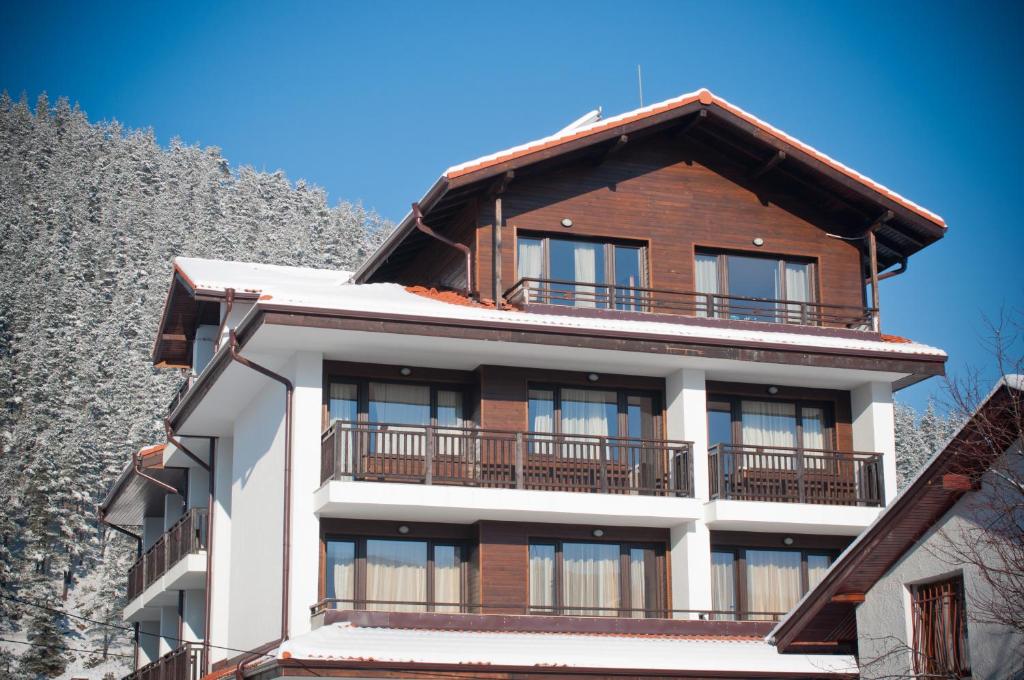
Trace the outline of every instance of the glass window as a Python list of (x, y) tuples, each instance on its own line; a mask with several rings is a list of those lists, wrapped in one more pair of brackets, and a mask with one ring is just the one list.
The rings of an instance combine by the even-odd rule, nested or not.
[(733, 429), (731, 407), (730, 403), (720, 404), (711, 403), (708, 407), (708, 424), (709, 446), (713, 447), (717, 444), (731, 444), (733, 439)]
[(358, 385), (351, 383), (331, 383), (329, 398), (329, 416), (332, 423), (336, 421), (355, 422), (358, 417)]
[(529, 603), (532, 611), (536, 613), (555, 613), (556, 599), (555, 566), (556, 547), (552, 544), (538, 544), (530, 544), (529, 551)]
[(424, 541), (386, 540), (370, 539), (366, 541), (366, 590), (367, 608), (388, 611), (426, 611), (427, 593), (427, 562), (428, 544)]
[(821, 580), (831, 566), (832, 558), (828, 555), (807, 554), (807, 560), (808, 582), (808, 589), (813, 589)]
[(425, 385), (386, 383), (369, 383), (369, 418), (371, 422), (404, 424), (411, 425), (430, 425), (430, 387)]
[(543, 243), (541, 239), (522, 237), (518, 239), (518, 270), (519, 278), (542, 278), (544, 274)]
[(463, 425), (462, 419), (463, 409), (463, 393), (459, 391), (445, 390), (438, 390), (437, 395), (437, 414), (436, 418), (438, 427), (450, 427), (457, 428)]
[(712, 552), (712, 565), (711, 569), (712, 585), (712, 608), (716, 613), (711, 616), (712, 620), (735, 620), (735, 612), (737, 608), (736, 598), (735, 557), (732, 552)]
[(768, 402), (744, 400), (741, 404), (741, 420), (743, 444), (747, 446), (764, 447), (765, 451), (777, 447), (777, 451), (797, 448), (797, 430), (796, 407), (792, 402)]
[(648, 557), (649, 549), (634, 547), (629, 550), (629, 582), (630, 586), (629, 615), (634, 618), (644, 618), (649, 615), (657, 615), (651, 610), (657, 605), (652, 601), (653, 589), (647, 589), (647, 574), (650, 561)]
[(809, 324), (817, 323), (819, 314), (801, 303), (814, 303), (813, 267), (810, 263), (786, 260), (782, 258), (708, 253), (698, 253), (695, 258), (695, 290), (699, 294), (695, 302), (697, 316), (784, 323)]
[(967, 677), (971, 676), (963, 582), (962, 575), (949, 579), (912, 587), (914, 670), (923, 677)]
[(642, 296), (634, 289), (644, 287), (645, 283), (643, 277), (643, 251), (640, 247), (614, 246), (614, 283), (617, 287), (615, 293), (615, 308), (620, 310), (633, 311), (643, 311)]
[(616, 392), (602, 390), (563, 388), (561, 392), (561, 415), (560, 424), (561, 432), (565, 434), (603, 436), (618, 436), (618, 397)]
[(779, 260), (729, 255), (727, 259), (729, 295), (753, 298), (778, 299), (781, 294), (779, 276)]
[(326, 583), (325, 594), (328, 599), (339, 600), (338, 605), (345, 606), (353, 606), (355, 596), (355, 543), (351, 541), (332, 541), (326, 543)]
[(749, 616), (755, 620), (771, 620), (776, 618), (773, 614), (785, 613), (801, 598), (801, 553), (797, 551), (769, 550), (745, 550), (746, 565), (747, 611), (760, 613)]
[(459, 546), (453, 545), (436, 544), (434, 550), (434, 611), (445, 612), (460, 612), (459, 604), (462, 600), (462, 577), (459, 558)]
[(615, 544), (591, 543), (563, 543), (562, 578), (563, 598), (566, 614), (586, 616), (616, 616), (621, 605), (619, 546)]

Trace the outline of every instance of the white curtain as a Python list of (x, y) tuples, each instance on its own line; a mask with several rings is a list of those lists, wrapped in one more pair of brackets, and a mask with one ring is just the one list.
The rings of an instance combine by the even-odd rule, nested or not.
[[(697, 254), (696, 258), (695, 273), (696, 292), (710, 294), (719, 294), (718, 256)], [(711, 316), (711, 310), (707, 307), (707, 298), (701, 297), (696, 301), (697, 309), (697, 316), (702, 317)]]
[(326, 548), (327, 578), (326, 598), (340, 600), (333, 606), (340, 609), (354, 609), (355, 543), (350, 541), (328, 541)]
[(621, 608), (619, 546), (611, 544), (575, 543), (563, 543), (563, 595), (566, 608), (565, 613), (584, 616), (618, 616), (617, 608)]
[[(736, 606), (735, 559), (733, 553), (712, 552), (711, 577), (712, 599), (712, 609), (724, 612), (735, 612)], [(711, 617), (715, 620), (735, 620), (735, 614), (716, 614)]]
[[(786, 612), (799, 601), (801, 590), (801, 553), (796, 551), (746, 550), (747, 591), (747, 609), (752, 612)], [(756, 620), (770, 620), (772, 616), (751, 616)]]
[(409, 602), (415, 604), (368, 604), (367, 609), (391, 611), (426, 611), (427, 543), (422, 541), (400, 541), (371, 539), (366, 541), (366, 597), (368, 601)]
[(646, 570), (645, 549), (633, 548), (630, 552), (630, 571), (629, 575), (630, 581), (630, 615), (634, 618), (645, 618), (648, 614), (644, 610), (646, 606)]
[(807, 555), (808, 577), (808, 589), (812, 589), (820, 582), (831, 566), (831, 558), (826, 555)]
[(824, 409), (814, 407), (803, 407), (801, 411), (801, 420), (803, 433), (802, 442), (802, 448), (812, 450), (805, 454), (804, 467), (814, 469), (826, 469), (828, 461), (822, 451), (826, 449)]
[(574, 261), (574, 279), (577, 283), (575, 287), (575, 307), (594, 307), (598, 304), (596, 298), (597, 290), (596, 286), (580, 285), (582, 283), (598, 283), (597, 260), (598, 250), (601, 246), (593, 244), (576, 244), (573, 249)]
[[(617, 396), (615, 392), (598, 390), (564, 388), (561, 392), (561, 432), (566, 435), (608, 436), (616, 431), (617, 407)], [(573, 458), (600, 458), (600, 447), (598, 441), (583, 437), (576, 439), (567, 436), (564, 455)]]
[(534, 613), (543, 614), (553, 614), (555, 603), (555, 583), (554, 579), (555, 551), (555, 546), (546, 544), (532, 544), (529, 549), (529, 603)]
[(460, 609), (458, 604), (461, 600), (461, 577), (457, 554), (457, 547), (453, 545), (434, 545), (434, 603), (452, 603), (435, 605), (434, 610), (440, 612), (451, 612), (458, 613)]
[[(554, 393), (549, 390), (529, 390), (529, 431), (535, 433), (554, 433)], [(529, 452), (533, 454), (552, 455), (554, 452), (551, 437), (535, 436), (531, 437)]]
[(458, 428), (463, 428), (463, 395), (460, 391), (444, 390), (437, 390), (437, 410), (436, 419), (438, 431), (437, 453), (448, 455), (459, 455), (465, 448), (469, 449), (472, 445), (467, 433)]
[[(423, 437), (412, 434), (421, 432), (421, 426), (430, 425), (430, 387), (423, 385), (415, 385), (388, 383), (369, 383), (369, 420), (374, 423), (382, 423), (390, 425), (374, 433), (371, 450), (376, 453), (385, 453), (415, 456), (424, 455), (425, 443)], [(415, 427), (400, 427), (406, 425)]]
[[(785, 263), (785, 278), (786, 300), (800, 302), (811, 302), (811, 284), (809, 272), (809, 265), (798, 263)], [(801, 315), (801, 306), (797, 304), (789, 304), (787, 308), (787, 317), (783, 320), (789, 323), (800, 323), (804, 321)], [(814, 314), (809, 309), (808, 314)], [(808, 318), (809, 323), (814, 319)]]
[(358, 402), (357, 397), (357, 385), (349, 383), (331, 383), (329, 399), (329, 416), (332, 423), (338, 420), (347, 421), (355, 421), (357, 417)]
[(525, 278), (542, 278), (544, 274), (543, 269), (543, 253), (542, 242), (537, 239), (531, 239), (519, 238), (518, 243), (518, 275), (520, 279)]
[(741, 421), (742, 427), (742, 442), (745, 447), (762, 447), (760, 452), (744, 452), (740, 467), (779, 469), (790, 469), (794, 467), (791, 450), (797, 447), (796, 432), (796, 407), (793, 403), (775, 402), (743, 401)]

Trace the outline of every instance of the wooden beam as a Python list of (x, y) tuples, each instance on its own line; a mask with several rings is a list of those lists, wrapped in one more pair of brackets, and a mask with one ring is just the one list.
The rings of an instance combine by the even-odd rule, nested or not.
[(508, 170), (496, 179), (485, 194), (489, 197), (495, 197), (503, 194), (515, 176), (514, 170)]
[(601, 165), (613, 155), (617, 153), (629, 142), (629, 135), (620, 135), (615, 141), (605, 147), (604, 151), (598, 155), (593, 164), (595, 167)]
[(767, 161), (750, 173), (750, 179), (755, 180), (759, 178), (770, 171), (787, 158), (786, 152), (779, 150), (770, 157)]
[(941, 476), (941, 486), (943, 490), (952, 491), (969, 491), (974, 490), (977, 486), (968, 475), (948, 473)]
[(161, 341), (170, 342), (188, 342), (188, 337), (183, 334), (173, 334), (165, 333), (160, 335)]
[(874, 310), (873, 317), (873, 331), (880, 332), (879, 292), (877, 250), (877, 245), (875, 231), (874, 227), (868, 229), (867, 233), (871, 289), (871, 305)]
[(502, 242), (503, 208), (502, 196), (499, 192), (494, 198), (494, 218), (492, 230), (492, 298), (499, 306), (502, 301), (502, 295), (504, 290), (502, 286)]
[(843, 593), (841, 594), (836, 594), (832, 596), (830, 601), (833, 603), (850, 603), (857, 604), (865, 602), (865, 593)]
[(694, 117), (684, 124), (680, 128), (675, 134), (675, 138), (679, 139), (685, 136), (695, 128), (699, 124), (707, 120), (709, 114), (706, 108), (701, 108)]

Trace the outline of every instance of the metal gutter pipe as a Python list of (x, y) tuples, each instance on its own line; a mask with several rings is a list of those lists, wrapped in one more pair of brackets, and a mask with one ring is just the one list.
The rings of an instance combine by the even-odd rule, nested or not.
[(216, 440), (213, 436), (209, 438), (210, 463), (208, 475), (208, 511), (206, 571), (204, 601), (204, 633), (203, 637), (204, 653), (203, 659), (205, 667), (201, 670), (205, 673), (209, 671), (210, 658), (211, 609), (213, 574), (214, 517), (215, 505), (215, 477), (216, 465), (215, 450)]
[(471, 297), (473, 292), (472, 279), (472, 260), (471, 251), (469, 247), (465, 245), (451, 240), (439, 234), (423, 222), (423, 214), (419, 203), (417, 202), (412, 204), (412, 211), (414, 218), (416, 228), (423, 233), (445, 244), (462, 252), (465, 256), (466, 276), (466, 286), (465, 290), (467, 297)]
[(235, 297), (235, 288), (227, 288), (225, 291), (225, 311), (218, 329), (217, 339), (214, 350), (215, 352), (221, 347), (221, 339), (230, 314), (232, 310)]
[[(135, 474), (159, 486), (171, 494), (175, 494), (180, 495), (179, 490), (174, 487), (159, 480), (141, 471), (141, 458), (137, 452), (133, 458), (134, 463), (132, 468)], [(183, 505), (185, 501), (184, 497), (182, 497)]]
[(285, 417), (284, 468), (284, 526), (282, 547), (283, 552), (281, 641), (288, 640), (288, 621), (290, 554), (291, 499), (292, 415), (294, 386), (288, 379), (240, 355), (236, 331), (232, 329), (229, 336), (229, 347), (231, 359), (236, 362), (282, 384), (286, 391)]

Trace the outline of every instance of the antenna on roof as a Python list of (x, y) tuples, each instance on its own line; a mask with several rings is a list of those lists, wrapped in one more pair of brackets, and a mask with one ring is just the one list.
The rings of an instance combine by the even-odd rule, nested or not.
[(641, 109), (644, 105), (643, 100), (643, 91), (642, 74), (641, 65), (637, 63), (637, 76), (638, 80), (639, 100)]

